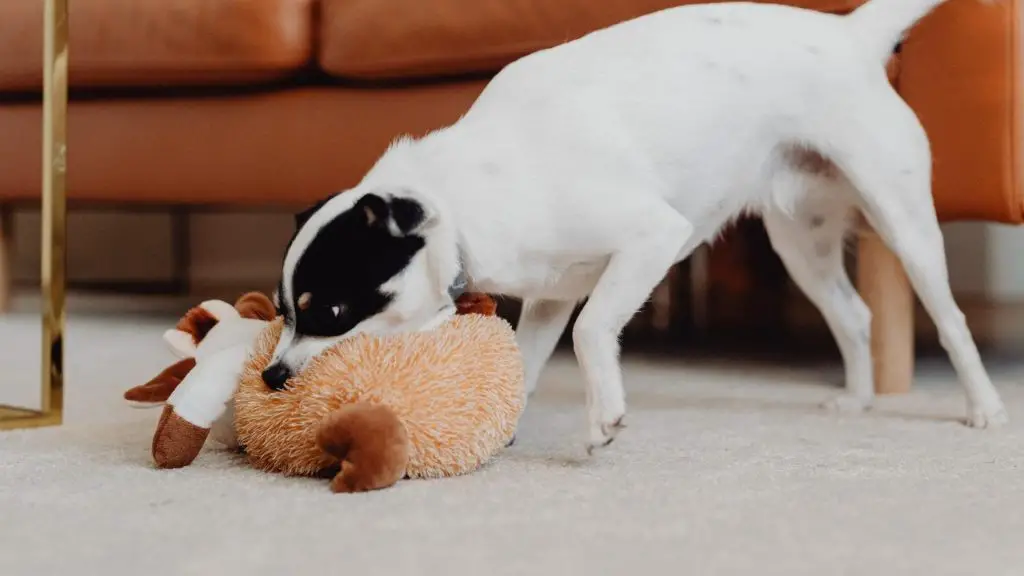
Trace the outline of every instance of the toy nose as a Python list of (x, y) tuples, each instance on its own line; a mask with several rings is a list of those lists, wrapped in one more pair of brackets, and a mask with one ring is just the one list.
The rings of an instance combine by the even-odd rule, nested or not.
[(282, 390), (284, 385), (291, 375), (290, 371), (287, 366), (277, 363), (266, 368), (261, 375), (264, 382), (273, 390)]

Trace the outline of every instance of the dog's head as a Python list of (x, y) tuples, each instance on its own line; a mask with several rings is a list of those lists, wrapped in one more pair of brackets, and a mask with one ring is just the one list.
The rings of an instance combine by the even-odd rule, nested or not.
[(275, 302), (285, 325), (270, 363), (262, 376), (270, 388), (279, 389), (314, 356), (342, 338), (360, 333), (382, 334), (422, 329), (441, 316), (454, 314), (454, 307), (448, 287), (458, 272), (457, 258), (441, 257), (447, 244), (454, 251), (454, 241), (448, 241), (438, 212), (423, 196), (407, 190), (366, 192), (352, 191), (333, 196), (296, 216), (296, 231), (286, 251)]

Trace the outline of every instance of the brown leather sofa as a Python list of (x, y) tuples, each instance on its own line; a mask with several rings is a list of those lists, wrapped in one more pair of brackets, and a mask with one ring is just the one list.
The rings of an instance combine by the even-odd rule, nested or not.
[[(393, 137), (403, 133), (418, 134), (453, 121), (473, 101), (489, 75), (517, 57), (612, 23), (688, 0), (70, 0), (69, 202), (296, 207), (355, 183)], [(898, 88), (922, 118), (934, 144), (936, 201), (942, 218), (1021, 222), (1024, 212), (1021, 189), (1021, 93), (1020, 0), (987, 5), (971, 0), (952, 0), (919, 25), (905, 43), (898, 64)], [(14, 0), (0, 3), (0, 206), (39, 198), (41, 150), (42, 1)], [(876, 312), (875, 340), (881, 364), (902, 366), (879, 381), (906, 381), (908, 292), (899, 269), (880, 247), (869, 239), (863, 252), (869, 303)], [(790, 0), (793, 5), (834, 12), (852, 10), (861, 0)]]

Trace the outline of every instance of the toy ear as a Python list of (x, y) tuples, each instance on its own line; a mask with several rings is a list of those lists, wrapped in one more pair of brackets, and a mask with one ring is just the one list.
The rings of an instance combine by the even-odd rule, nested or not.
[(208, 300), (200, 304), (199, 307), (208, 312), (218, 321), (239, 318), (240, 314), (236, 308), (230, 304), (221, 300)]
[(260, 292), (250, 292), (239, 298), (234, 307), (243, 318), (255, 319), (268, 321), (273, 320), (276, 316), (276, 307), (272, 301), (264, 294)]
[(192, 335), (188, 332), (178, 329), (168, 329), (163, 336), (164, 340), (168, 345), (173, 353), (182, 359), (193, 358), (197, 352), (197, 345)]
[(496, 315), (497, 309), (497, 303), (493, 298), (484, 293), (480, 293), (466, 292), (459, 296), (456, 302), (457, 313), (461, 315), (474, 314), (478, 314), (486, 316), (492, 316)]
[[(190, 335), (193, 347), (198, 345), (206, 336), (222, 319), (238, 319), (240, 314), (234, 307), (226, 302), (218, 300), (208, 300), (189, 310), (179, 321), (175, 327), (176, 331)], [(182, 346), (176, 346), (178, 335), (167, 341), (172, 343), (172, 348), (183, 350)]]

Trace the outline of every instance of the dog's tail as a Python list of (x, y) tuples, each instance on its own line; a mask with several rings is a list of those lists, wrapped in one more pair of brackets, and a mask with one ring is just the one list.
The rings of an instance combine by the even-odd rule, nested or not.
[[(946, 0), (870, 0), (847, 16), (849, 21), (857, 28), (871, 50), (877, 51), (879, 59), (883, 62), (887, 61), (896, 45), (902, 40), (904, 35), (921, 19)], [(985, 2), (990, 2), (993, 0), (979, 0)]]

